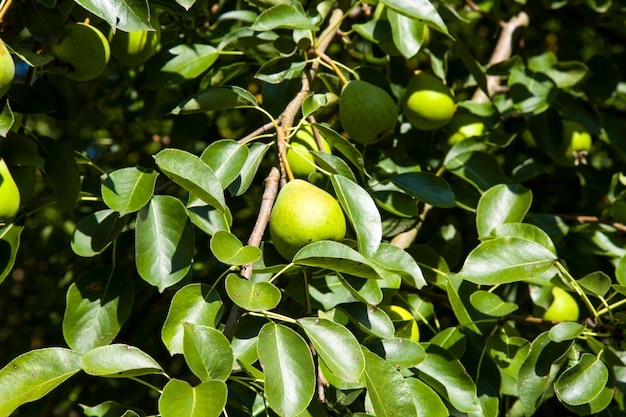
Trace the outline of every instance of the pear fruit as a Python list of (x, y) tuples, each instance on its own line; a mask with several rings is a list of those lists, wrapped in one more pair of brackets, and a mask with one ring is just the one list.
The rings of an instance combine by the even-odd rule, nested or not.
[(579, 308), (575, 299), (566, 291), (558, 287), (553, 287), (551, 291), (553, 297), (553, 301), (543, 315), (544, 320), (557, 321), (577, 321), (579, 317)]
[(64, 70), (64, 74), (69, 78), (78, 81), (88, 81), (97, 77), (103, 73), (110, 58), (110, 47), (107, 40), (100, 30), (86, 23), (68, 23), (64, 28), (63, 34), (59, 43), (51, 45), (51, 50)]
[(339, 241), (345, 237), (346, 229), (346, 220), (338, 201), (327, 192), (304, 180), (296, 179), (286, 184), (279, 192), (270, 215), (269, 229), (271, 238), (278, 252), (287, 259), (292, 259), (296, 252), (308, 244), (322, 240), (330, 240)]
[(15, 77), (15, 65), (10, 53), (3, 40), (0, 38), (0, 97), (3, 97), (7, 92), (12, 84)]
[(122, 64), (128, 66), (136, 66), (142, 64), (154, 55), (159, 44), (161, 33), (160, 26), (157, 19), (153, 19), (153, 24), (154, 30), (143, 30), (127, 32), (119, 31), (115, 34), (111, 42), (111, 55)]
[(367, 82), (359, 80), (351, 80), (343, 87), (340, 97), (339, 111), (342, 126), (351, 139), (358, 143), (367, 145), (378, 142), (386, 138), (394, 129), (397, 119), (397, 107), (395, 101), (385, 90)]
[[(305, 178), (310, 174), (316, 171), (314, 163), (314, 158), (310, 151), (318, 151), (319, 149), (313, 133), (311, 127), (303, 127), (298, 130), (291, 141), (286, 153), (288, 162), (294, 176), (298, 177)], [(325, 152), (330, 153), (332, 149), (326, 139), (322, 137), (322, 144)]]
[(562, 143), (557, 153), (557, 160), (562, 164), (568, 166), (583, 164), (587, 162), (586, 158), (592, 146), (592, 138), (585, 126), (575, 121), (569, 120), (563, 120), (563, 134)]
[(397, 305), (382, 305), (381, 307), (387, 314), (392, 321), (396, 329), (395, 336), (405, 338), (418, 342), (420, 335), (419, 328), (413, 315), (406, 309)]
[(482, 135), (484, 131), (485, 126), (480, 118), (472, 114), (466, 113), (456, 114), (447, 126), (447, 130), (446, 135), (448, 144), (452, 146), (468, 138)]
[(456, 108), (452, 91), (439, 79), (428, 73), (420, 72), (410, 80), (405, 93), (404, 102), (404, 114), (411, 125), (420, 130), (432, 130), (440, 128), (447, 124), (455, 114)]
[(17, 215), (20, 205), (20, 193), (17, 185), (12, 176), (4, 159), (0, 159), (0, 222), (9, 222)]

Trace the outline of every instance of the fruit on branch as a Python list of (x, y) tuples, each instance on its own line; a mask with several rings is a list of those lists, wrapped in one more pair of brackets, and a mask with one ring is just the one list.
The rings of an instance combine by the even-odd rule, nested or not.
[(142, 64), (154, 55), (160, 40), (161, 31), (157, 19), (152, 19), (154, 30), (143, 30), (127, 32), (123, 31), (117, 31), (111, 42), (111, 55), (122, 64), (128, 66), (134, 66)]
[(466, 113), (456, 114), (447, 126), (446, 131), (447, 143), (452, 146), (461, 141), (468, 138), (482, 135), (484, 131), (485, 126), (480, 118), (472, 114)]
[(429, 73), (419, 72), (410, 81), (407, 87), (404, 98), (404, 114), (411, 125), (420, 130), (432, 130), (440, 128), (447, 124), (455, 114), (456, 108), (452, 91), (439, 79)]
[(308, 182), (300, 179), (295, 179), (286, 184), (279, 192), (270, 215), (269, 230), (274, 245), (279, 253), (287, 259), (292, 259), (296, 252), (307, 244), (323, 240), (330, 240), (339, 241), (345, 237), (346, 229), (346, 220), (338, 201), (327, 192)]
[(64, 73), (69, 78), (78, 81), (86, 81), (94, 79), (104, 72), (110, 56), (110, 47), (107, 40), (100, 30), (86, 23), (68, 23), (64, 28), (63, 36), (58, 44), (51, 45), (51, 49)]
[(342, 127), (354, 142), (367, 145), (378, 142), (386, 138), (393, 130), (397, 121), (397, 107), (395, 101), (385, 90), (367, 82), (359, 80), (352, 80), (347, 83), (341, 91), (339, 108)]
[(402, 307), (397, 305), (382, 305), (381, 308), (385, 311), (396, 327), (395, 335), (398, 337), (407, 338), (416, 342), (419, 342), (419, 337), (420, 335), (419, 328), (413, 316), (409, 311)]
[(15, 65), (10, 53), (3, 40), (0, 38), (0, 97), (2, 97), (6, 94), (13, 82), (15, 75)]
[(17, 215), (20, 204), (20, 193), (17, 185), (12, 176), (4, 159), (0, 159), (0, 222), (9, 222)]
[(543, 315), (544, 320), (559, 321), (577, 321), (579, 317), (579, 308), (577, 303), (573, 296), (566, 291), (558, 287), (554, 287), (551, 291), (553, 297), (553, 301)]
[[(318, 151), (319, 149), (311, 127), (304, 127), (299, 129), (291, 140), (290, 145), (286, 153), (288, 162), (295, 177), (304, 177), (316, 171), (314, 163), (314, 158), (310, 151)], [(322, 144), (325, 152), (330, 153), (331, 149), (329, 144), (325, 138), (321, 137)]]
[(586, 158), (592, 146), (592, 139), (590, 134), (586, 128), (581, 124), (577, 122), (569, 120), (563, 120), (563, 141), (558, 154), (560, 157), (562, 163), (566, 165), (574, 165), (585, 164), (587, 163)]

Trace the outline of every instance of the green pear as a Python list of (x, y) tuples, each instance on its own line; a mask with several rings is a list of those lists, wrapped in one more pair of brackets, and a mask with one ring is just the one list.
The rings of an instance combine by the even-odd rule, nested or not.
[(12, 176), (4, 159), (0, 159), (0, 222), (9, 222), (17, 215), (20, 205), (20, 193), (17, 185)]
[(365, 144), (373, 144), (386, 138), (394, 129), (397, 119), (397, 107), (395, 102), (385, 90), (361, 80), (352, 80), (343, 87), (340, 97), (339, 111), (341, 124), (351, 139), (358, 143)]
[(2, 39), (0, 39), (0, 97), (4, 97), (7, 92), (13, 83), (13, 81), (15, 78), (15, 64), (7, 47)]
[(110, 47), (107, 40), (100, 30), (86, 23), (70, 23), (65, 26), (60, 43), (51, 45), (51, 50), (57, 59), (66, 76), (71, 79), (78, 81), (86, 81), (94, 79), (103, 73), (109, 60), (110, 54)]
[(472, 114), (466, 113), (456, 114), (448, 125), (446, 135), (448, 144), (452, 146), (461, 141), (468, 138), (482, 135), (484, 130), (485, 126), (480, 118)]
[(575, 299), (566, 291), (558, 287), (554, 287), (551, 291), (553, 297), (553, 301), (543, 315), (544, 320), (557, 321), (577, 321), (579, 317), (579, 308)]
[(143, 30), (127, 32), (121, 31), (117, 31), (111, 42), (111, 55), (122, 64), (128, 66), (134, 66), (142, 64), (155, 54), (160, 38), (161, 33), (158, 19), (154, 18), (150, 20), (153, 24), (154, 30)]
[[(313, 133), (311, 127), (304, 127), (299, 129), (291, 140), (286, 154), (288, 162), (294, 176), (305, 178), (310, 174), (316, 171), (314, 163), (314, 158), (310, 151), (318, 151), (319, 149)], [(322, 137), (322, 144), (325, 152), (330, 153), (331, 149), (326, 139)]]
[(569, 120), (563, 120), (563, 136), (561, 145), (557, 153), (556, 161), (564, 165), (569, 166), (583, 164), (587, 163), (586, 158), (592, 146), (592, 138), (585, 126), (575, 121)]
[(339, 241), (345, 237), (346, 229), (346, 220), (338, 201), (327, 192), (308, 182), (300, 179), (295, 179), (286, 184), (280, 191), (274, 204), (270, 217), (269, 229), (271, 238), (278, 252), (287, 259), (292, 259), (296, 252), (308, 244), (322, 240), (330, 240)]
[(432, 130), (440, 128), (447, 124), (455, 114), (456, 108), (452, 91), (439, 79), (428, 73), (420, 72), (410, 80), (405, 93), (404, 102), (404, 114), (411, 125), (420, 130)]

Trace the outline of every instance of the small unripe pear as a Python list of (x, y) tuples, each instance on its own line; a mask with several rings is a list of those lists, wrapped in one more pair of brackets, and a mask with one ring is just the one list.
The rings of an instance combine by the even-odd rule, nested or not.
[(20, 205), (20, 193), (17, 185), (12, 176), (4, 159), (0, 159), (0, 222), (9, 222), (17, 215)]
[(468, 138), (482, 135), (484, 130), (485, 126), (481, 119), (473, 114), (464, 113), (455, 115), (446, 128), (447, 132), (446, 133), (448, 144), (452, 146), (461, 141)]
[(120, 30), (114, 36), (111, 43), (111, 53), (114, 58), (124, 65), (129, 66), (134, 66), (142, 64), (155, 54), (160, 39), (161, 31), (157, 19), (152, 19), (154, 30), (144, 30), (125, 32)]
[(110, 54), (110, 47), (108, 42), (104, 35), (97, 28), (85, 23), (70, 23), (65, 26), (60, 43), (51, 45), (51, 50), (64, 70), (64, 74), (69, 78), (78, 81), (86, 81), (94, 79), (103, 73), (109, 60)]
[(575, 299), (566, 291), (558, 287), (554, 287), (551, 291), (553, 297), (553, 301), (543, 315), (544, 320), (559, 321), (577, 321), (579, 317), (579, 308)]
[(13, 82), (15, 75), (15, 65), (10, 53), (4, 42), (0, 38), (0, 97), (2, 97), (6, 94)]
[(327, 192), (304, 180), (296, 179), (286, 184), (280, 191), (274, 204), (270, 217), (269, 229), (271, 238), (278, 252), (287, 259), (291, 260), (298, 250), (308, 244), (322, 240), (330, 240), (339, 241), (345, 237), (346, 229), (346, 220), (338, 201)]
[(354, 142), (365, 144), (373, 144), (386, 138), (394, 129), (397, 119), (397, 107), (395, 102), (385, 90), (367, 82), (359, 80), (352, 80), (343, 87), (340, 97), (340, 120), (343, 128)]
[(563, 120), (563, 140), (562, 145), (560, 148), (558, 157), (560, 162), (564, 165), (575, 165), (584, 164), (587, 162), (586, 158), (592, 146), (592, 138), (585, 126), (575, 121), (567, 120)]
[(456, 110), (456, 107), (452, 91), (439, 79), (428, 73), (420, 72), (410, 80), (405, 93), (404, 102), (404, 114), (409, 122), (416, 128), (422, 130), (432, 130), (440, 128), (447, 124), (452, 118)]
[[(304, 127), (299, 129), (291, 140), (290, 145), (286, 153), (289, 164), (294, 176), (298, 177), (305, 178), (310, 174), (316, 171), (314, 163), (314, 158), (310, 151), (319, 151), (316, 140), (310, 127)], [(330, 144), (322, 137), (322, 143), (325, 152), (331, 153)]]

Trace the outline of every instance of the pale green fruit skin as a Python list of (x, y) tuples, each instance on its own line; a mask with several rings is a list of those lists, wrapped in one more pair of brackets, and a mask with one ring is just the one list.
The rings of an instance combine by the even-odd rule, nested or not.
[[(316, 171), (314, 163), (314, 158), (310, 151), (317, 151), (319, 150), (313, 133), (310, 128), (306, 127), (298, 130), (293, 138), (290, 142), (290, 146), (287, 150), (287, 160), (294, 176), (302, 178), (306, 178), (310, 174)], [(322, 144), (325, 152), (330, 153), (331, 149), (327, 141), (322, 137)]]
[(456, 106), (452, 91), (440, 80), (434, 76), (424, 72), (420, 72), (411, 79), (407, 88), (404, 99), (404, 114), (411, 125), (420, 130), (432, 130), (440, 128), (449, 123), (456, 111)]
[(4, 42), (0, 38), (0, 98), (4, 96), (7, 92), (11, 86), (14, 80), (15, 76), (15, 65), (10, 53)]
[(4, 159), (0, 159), (0, 222), (9, 222), (17, 215), (20, 205), (20, 193), (16, 183), (11, 175)]
[(591, 149), (592, 145), (592, 140), (591, 136), (585, 127), (580, 123), (570, 120), (563, 120), (563, 136), (561, 145), (556, 153), (555, 160), (559, 163), (565, 166), (575, 166), (582, 162), (585, 163), (587, 154)]
[(481, 119), (471, 114), (456, 114), (447, 126), (447, 143), (452, 146), (468, 138), (482, 135), (484, 131), (485, 126)]
[(397, 107), (395, 102), (387, 92), (380, 88), (364, 81), (358, 80), (352, 80), (344, 86), (341, 93), (339, 106), (341, 123), (343, 128), (353, 141), (366, 145), (378, 142), (386, 138), (394, 129), (397, 119)]
[(553, 301), (546, 311), (543, 316), (544, 320), (557, 321), (577, 321), (579, 317), (579, 308), (574, 298), (566, 291), (558, 287), (554, 287), (551, 291), (553, 297)]
[(146, 30), (129, 32), (119, 31), (115, 34), (111, 43), (111, 53), (114, 58), (124, 65), (129, 66), (136, 66), (144, 63), (153, 56), (160, 41), (161, 31), (157, 21), (154, 25), (155, 31), (150, 31)]
[(381, 307), (387, 314), (397, 328), (396, 335), (398, 337), (407, 338), (416, 342), (419, 342), (420, 333), (419, 328), (412, 314), (403, 307), (395, 305), (383, 305)]
[(323, 240), (339, 241), (345, 237), (346, 229), (346, 220), (338, 201), (327, 192), (301, 179), (295, 179), (286, 184), (280, 191), (277, 197), (270, 216), (269, 231), (274, 245), (279, 253), (287, 259), (292, 259), (296, 252), (307, 244)]
[(104, 35), (96, 28), (90, 25), (83, 23), (69, 23), (65, 27), (60, 43), (51, 45), (52, 52), (60, 63), (68, 68), (65, 74), (68, 78), (78, 81), (88, 81), (97, 77), (103, 73), (110, 58), (110, 47), (108, 42)]

